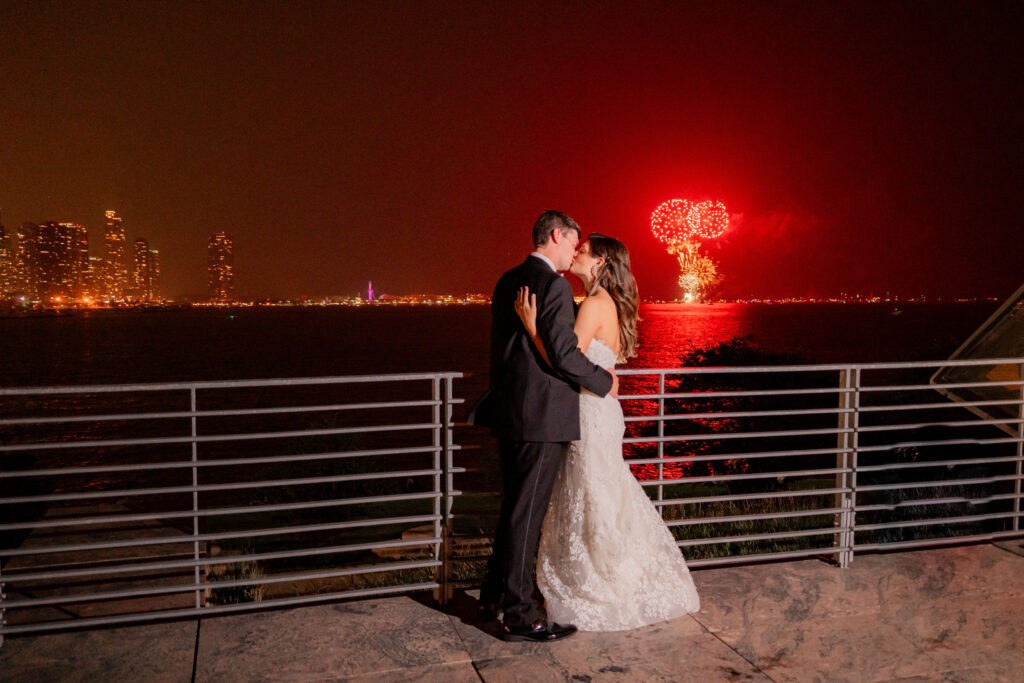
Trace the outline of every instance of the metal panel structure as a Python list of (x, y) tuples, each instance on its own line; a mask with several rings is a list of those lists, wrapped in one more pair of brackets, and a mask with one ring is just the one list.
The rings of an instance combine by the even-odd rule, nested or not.
[(443, 544), (449, 525), (453, 491), (452, 436), (453, 381), (462, 373), (424, 373), (278, 380), (20, 388), (0, 389), (0, 538), (2, 635), (180, 618), (444, 587)]
[[(443, 602), (456, 585), (476, 582), (452, 569), (482, 557), (458, 550), (455, 529), (461, 515), (455, 454), (472, 427), (453, 421), (457, 372), (240, 381), (0, 389), (0, 636), (218, 614), (430, 589)], [(626, 427), (623, 455), (672, 531), (690, 567), (816, 557), (847, 567), (857, 553), (991, 540), (1024, 535), (1020, 528), (1024, 409), (1024, 381), (985, 377), (943, 387), (982, 390), (989, 381), (1014, 388), (1011, 395), (975, 401), (949, 401), (929, 380), (936, 367), (1024, 364), (1024, 357), (926, 362), (619, 370)], [(981, 417), (970, 409), (998, 404), (1003, 418)], [(487, 466), (487, 449), (474, 456)]]

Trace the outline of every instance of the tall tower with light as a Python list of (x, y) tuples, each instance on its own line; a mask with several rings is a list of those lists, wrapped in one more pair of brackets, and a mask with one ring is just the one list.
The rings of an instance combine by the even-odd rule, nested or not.
[(104, 237), (104, 296), (116, 301), (124, 300), (129, 288), (128, 248), (125, 229), (122, 218), (114, 211), (110, 210), (105, 212), (106, 226)]
[(217, 303), (226, 303), (234, 300), (233, 242), (230, 236), (222, 231), (211, 236), (208, 243), (207, 254), (208, 279), (210, 300)]

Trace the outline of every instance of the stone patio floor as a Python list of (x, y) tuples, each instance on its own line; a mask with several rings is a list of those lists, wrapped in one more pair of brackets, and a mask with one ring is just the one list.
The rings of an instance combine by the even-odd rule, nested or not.
[(1024, 681), (1024, 543), (1020, 539), (1003, 543), (857, 556), (849, 569), (839, 569), (815, 559), (694, 571), (703, 606), (699, 613), (626, 633), (585, 633), (548, 645), (503, 643), (473, 617), (476, 601), (462, 592), (444, 611), (413, 595), (178, 622), (38, 636), (8, 637), (0, 648), (0, 680), (5, 681), (370, 681), (889, 681)]

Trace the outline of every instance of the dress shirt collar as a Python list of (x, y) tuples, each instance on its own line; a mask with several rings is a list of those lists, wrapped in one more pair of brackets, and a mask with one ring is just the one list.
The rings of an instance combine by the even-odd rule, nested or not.
[(531, 253), (531, 256), (535, 257), (542, 260), (544, 262), (553, 270), (551, 271), (558, 272), (553, 261), (545, 255), (536, 251)]

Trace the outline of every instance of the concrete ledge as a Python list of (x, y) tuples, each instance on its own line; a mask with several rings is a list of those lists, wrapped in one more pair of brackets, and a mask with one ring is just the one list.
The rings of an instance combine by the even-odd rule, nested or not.
[(177, 683), (191, 681), (196, 640), (197, 621), (185, 621), (79, 632), (5, 638), (0, 651), (0, 681), (83, 683), (134, 683), (142, 681), (157, 683)]
[(204, 619), (200, 630), (197, 672), (197, 681), (269, 681), (332, 680), (360, 676), (396, 679), (403, 672), (436, 668), (457, 674), (459, 669), (472, 668), (472, 660), (447, 615), (405, 596), (209, 619)]
[[(475, 618), (476, 600), (462, 592), (443, 610), (415, 599), (429, 600), (424, 594), (204, 619), (199, 626), (196, 671), (198, 681), (491, 681), (872, 681), (1024, 681), (1024, 557), (990, 543), (972, 546), (857, 556), (850, 568), (842, 570), (816, 560), (719, 568), (694, 572), (703, 610), (696, 614), (626, 632), (585, 633), (551, 644), (504, 643), (493, 626)], [(196, 634), (195, 621), (9, 639), (0, 648), (0, 681), (191, 681)]]

